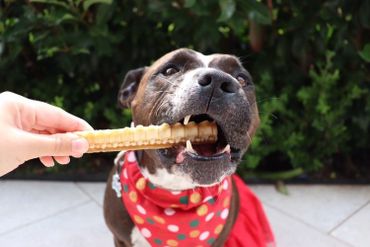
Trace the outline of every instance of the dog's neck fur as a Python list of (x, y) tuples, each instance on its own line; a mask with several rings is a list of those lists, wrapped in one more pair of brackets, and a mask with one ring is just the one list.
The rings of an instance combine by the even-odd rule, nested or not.
[[(195, 183), (190, 177), (189, 175), (184, 173), (179, 170), (176, 170), (177, 166), (173, 166), (170, 172), (164, 168), (156, 168), (154, 172), (153, 172), (146, 168), (146, 164), (155, 162), (143, 151), (141, 158), (137, 157), (138, 163), (142, 165), (140, 166), (140, 170), (144, 177), (148, 179), (152, 183), (157, 186), (161, 188), (173, 191), (180, 191), (189, 189), (193, 189), (197, 187), (210, 187), (220, 183), (218, 182), (207, 185), (203, 185)], [(226, 176), (222, 176), (218, 181), (222, 181)]]
[[(140, 168), (142, 175), (155, 185), (162, 188), (170, 190), (181, 190), (192, 189), (198, 187), (187, 174), (179, 174), (173, 171), (171, 173), (164, 168), (156, 168), (154, 173), (148, 170), (146, 165), (147, 163), (154, 162), (144, 151), (140, 160), (138, 160), (139, 164), (143, 164)], [(173, 166), (174, 168), (177, 166)]]

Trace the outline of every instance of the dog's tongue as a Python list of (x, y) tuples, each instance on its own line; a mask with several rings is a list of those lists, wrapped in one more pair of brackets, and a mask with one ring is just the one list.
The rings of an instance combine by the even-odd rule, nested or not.
[(211, 156), (215, 154), (216, 152), (215, 145), (211, 144), (203, 144), (199, 145), (193, 145), (194, 150), (200, 155), (203, 156)]
[[(217, 152), (215, 145), (209, 144), (200, 144), (196, 145), (193, 145), (194, 150), (196, 151), (198, 155), (209, 157), (213, 155)], [(184, 155), (185, 151), (185, 147), (181, 147), (178, 149), (178, 153), (176, 157), (176, 163), (179, 164), (183, 162), (185, 158)]]
[(176, 158), (176, 162), (177, 164), (181, 164), (184, 160), (185, 159), (184, 155), (184, 151), (180, 151), (177, 155)]

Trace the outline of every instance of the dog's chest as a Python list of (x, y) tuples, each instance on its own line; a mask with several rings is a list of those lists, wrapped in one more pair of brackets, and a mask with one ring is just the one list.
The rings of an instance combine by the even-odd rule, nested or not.
[(138, 168), (136, 161), (130, 162), (129, 155), (126, 155), (123, 164), (120, 176), (120, 180), (122, 188), (122, 200), (135, 226), (131, 234), (132, 243), (138, 245), (145, 243), (154, 246), (194, 246), (200, 244), (204, 246), (210, 246), (215, 241), (225, 225), (229, 212), (231, 193), (231, 180), (228, 176), (220, 185), (206, 188), (196, 188), (191, 190), (177, 191), (171, 191), (159, 188), (143, 177)]
[(151, 246), (145, 238), (141, 233), (139, 229), (135, 226), (132, 230), (131, 235), (130, 233), (131, 242), (133, 247), (149, 247)]

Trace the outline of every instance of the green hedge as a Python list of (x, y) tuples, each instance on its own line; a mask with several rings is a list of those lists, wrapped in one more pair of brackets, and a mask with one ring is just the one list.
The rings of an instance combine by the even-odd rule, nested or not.
[(117, 127), (129, 124), (130, 112), (117, 110), (116, 95), (121, 81), (127, 70), (148, 64), (166, 52), (181, 47), (189, 47), (205, 53), (221, 52), (237, 54), (253, 76), (257, 89), (262, 125), (242, 166), (242, 173), (267, 164), (268, 169), (278, 165), (287, 168), (302, 168), (306, 171), (317, 171), (336, 162), (358, 166), (369, 158), (370, 86), (370, 1), (281, 1), (226, 0), (210, 1), (180, 0), (172, 1), (130, 1), (86, 0), (82, 1), (39, 0), (22, 3), (18, 1), (1, 2), (0, 25), (0, 91), (9, 90), (33, 98), (49, 102), (86, 119), (96, 128)]

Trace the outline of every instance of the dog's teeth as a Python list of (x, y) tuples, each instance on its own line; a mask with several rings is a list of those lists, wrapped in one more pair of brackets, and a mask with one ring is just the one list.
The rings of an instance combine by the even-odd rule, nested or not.
[(196, 153), (196, 152), (193, 148), (190, 140), (187, 140), (186, 143), (186, 150), (187, 152)]
[[(108, 129), (104, 130), (84, 131), (73, 132), (89, 141), (89, 153), (98, 152), (105, 152), (127, 150), (157, 149), (168, 148), (176, 144), (183, 143), (188, 140), (198, 144), (203, 141), (206, 142), (215, 142), (217, 135), (217, 126), (209, 122), (205, 121), (204, 123), (197, 124), (194, 122), (190, 122), (185, 126), (180, 123), (177, 123), (171, 126), (166, 123), (164, 123), (158, 126), (145, 126), (139, 125), (134, 128)], [(192, 147), (188, 145), (190, 151), (194, 151)]]
[(230, 144), (227, 144), (223, 150), (222, 149), (221, 153), (226, 153), (224, 152), (229, 153), (231, 152)]
[(184, 120), (183, 124), (186, 125), (188, 124), (191, 117), (191, 115), (187, 115), (184, 119)]

